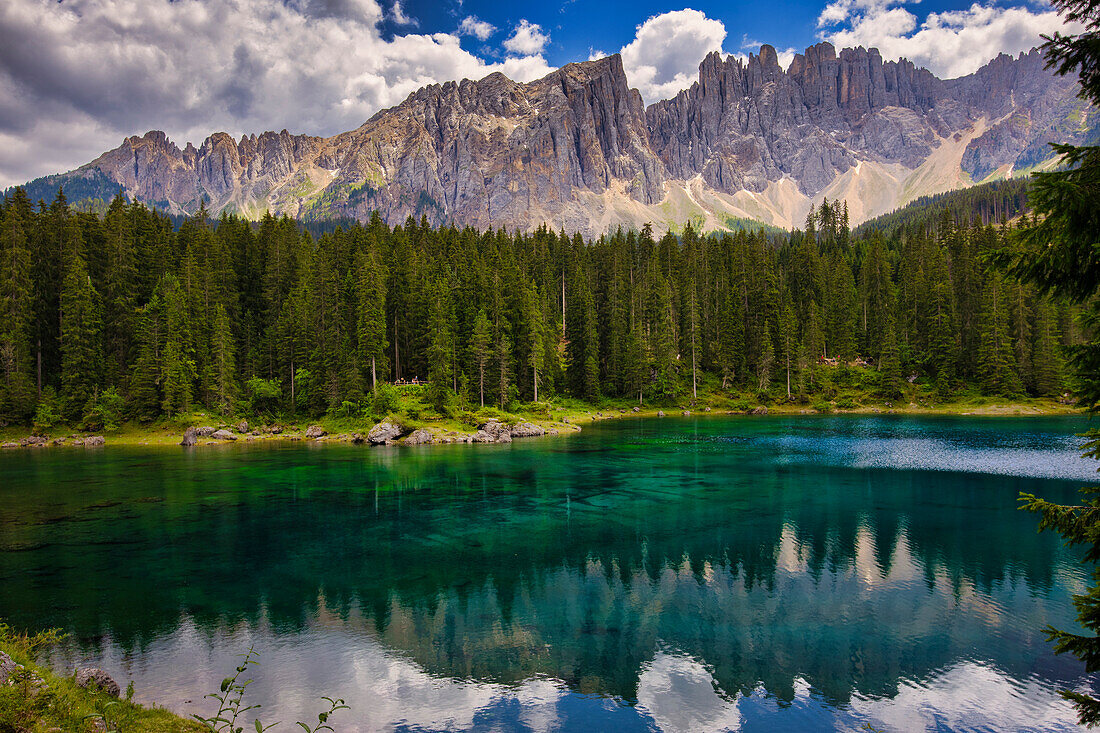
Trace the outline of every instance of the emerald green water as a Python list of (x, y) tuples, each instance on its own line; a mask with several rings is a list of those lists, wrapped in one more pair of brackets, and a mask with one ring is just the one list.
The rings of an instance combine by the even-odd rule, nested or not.
[(123, 682), (135, 680), (138, 700), (153, 700), (185, 714), (207, 710), (203, 700), (250, 644), (261, 654), (249, 694), (269, 720), (312, 719), (323, 694), (344, 697), (353, 708), (337, 717), (337, 730), (860, 730), (866, 722), (881, 730), (1075, 730), (1073, 712), (1055, 691), (1088, 686), (1080, 664), (1052, 654), (1040, 628), (1073, 624), (1069, 595), (1085, 586), (1078, 553), (1035, 531), (1035, 518), (1014, 509), (1019, 490), (1070, 501), (1080, 484), (1094, 480), (1096, 463), (1077, 457), (1082, 420), (883, 417), (619, 420), (586, 427), (582, 435), (487, 446), (388, 448), (300, 444), (198, 448), (7, 451), (0, 454), (0, 616), (21, 627), (60, 626), (72, 635), (50, 661), (59, 669), (95, 662)]

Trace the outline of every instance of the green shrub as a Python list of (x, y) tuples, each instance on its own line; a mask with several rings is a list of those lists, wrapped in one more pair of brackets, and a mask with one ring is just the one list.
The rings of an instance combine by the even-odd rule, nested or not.
[(815, 401), (812, 406), (816, 412), (824, 414), (830, 413), (834, 410), (832, 404), (826, 401)]
[(379, 383), (375, 394), (372, 399), (371, 412), (376, 416), (382, 416), (394, 412), (399, 411), (402, 401), (402, 396), (397, 387), (387, 383)]
[(81, 428), (88, 431), (114, 430), (121, 424), (125, 401), (113, 386), (98, 394), (93, 394), (84, 407)]
[(363, 412), (359, 403), (346, 400), (343, 400), (341, 405), (333, 410), (333, 415), (338, 418), (351, 418), (359, 416)]
[(52, 387), (46, 387), (43, 391), (42, 400), (37, 404), (33, 425), (34, 433), (43, 434), (61, 421), (60, 411), (56, 394)]
[[(246, 389), (249, 395), (249, 404), (252, 412), (271, 412), (275, 410), (282, 395), (282, 391), (278, 382), (257, 377), (253, 377), (246, 381)], [(295, 398), (300, 398), (304, 390), (298, 392)], [(295, 386), (301, 388), (300, 383)], [(299, 374), (303, 371), (299, 369)]]
[(849, 397), (844, 397), (836, 401), (835, 405), (837, 409), (843, 409), (848, 410), (855, 409), (858, 405)]

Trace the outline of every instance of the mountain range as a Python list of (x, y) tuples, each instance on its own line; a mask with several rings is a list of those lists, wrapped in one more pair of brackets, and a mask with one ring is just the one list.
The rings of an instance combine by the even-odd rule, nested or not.
[(30, 182), (31, 195), (64, 186), (71, 196), (110, 198), (121, 187), (126, 195), (172, 213), (193, 213), (204, 202), (211, 213), (230, 211), (255, 219), (267, 211), (309, 220), (367, 216), (376, 209), (391, 225), (424, 215), (433, 223), (528, 230), (543, 224), (597, 236), (617, 226), (677, 229), (689, 221), (703, 231), (733, 228), (751, 220), (785, 228), (801, 225), (812, 202), (844, 199), (853, 225), (923, 196), (1052, 166), (1051, 141), (1080, 143), (1095, 140), (1100, 132), (1098, 111), (1079, 99), (1077, 81), (1050, 73), (1039, 50), (1013, 57), (1002, 54), (971, 75), (945, 81), (905, 60), (884, 61), (877, 49), (843, 49), (819, 42), (782, 69), (774, 47), (765, 45), (745, 59), (711, 53), (700, 64), (698, 81), (671, 99), (645, 106), (639, 92), (630, 87), (619, 55), (565, 66), (534, 82), (516, 83), (498, 72), (481, 79), (424, 86), (395, 107), (378, 112), (357, 129), (328, 137), (269, 132), (234, 139), (222, 131), (181, 149), (159, 130), (133, 137), (76, 170)]

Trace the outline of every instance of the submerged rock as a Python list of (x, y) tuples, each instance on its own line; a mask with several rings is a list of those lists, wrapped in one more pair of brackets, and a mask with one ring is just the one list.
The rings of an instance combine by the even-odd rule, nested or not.
[(195, 446), (198, 442), (198, 436), (196, 428), (192, 426), (187, 429), (180, 443), (181, 446)]
[(373, 445), (381, 445), (400, 437), (404, 430), (398, 425), (388, 420), (384, 420), (371, 428), (367, 435), (367, 440)]
[(98, 689), (114, 697), (119, 697), (120, 691), (119, 685), (104, 671), (98, 668), (82, 668), (77, 670), (75, 677), (75, 681), (78, 686), (89, 689)]

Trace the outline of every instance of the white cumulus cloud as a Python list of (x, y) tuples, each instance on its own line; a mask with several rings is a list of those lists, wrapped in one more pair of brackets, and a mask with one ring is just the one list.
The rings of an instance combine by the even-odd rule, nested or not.
[(412, 34), (383, 38), (378, 24), (400, 4), (385, 12), (375, 0), (94, 0), (3, 0), (0, 4), (0, 186), (14, 185), (38, 176), (70, 169), (121, 143), (124, 136), (161, 128), (180, 146), (220, 130), (236, 135), (273, 129), (327, 135), (357, 127), (381, 108), (392, 106), (423, 85), (461, 78), (477, 79), (498, 70), (519, 81), (533, 80), (551, 71), (539, 47), (493, 64), (462, 49), (458, 33)]
[(496, 32), (497, 28), (489, 22), (478, 19), (476, 16), (468, 16), (463, 19), (458, 27), (458, 31), (459, 35), (471, 35), (482, 41), (486, 40)]
[(513, 33), (504, 42), (504, 48), (514, 54), (531, 56), (541, 54), (550, 39), (550, 35), (544, 32), (539, 24), (533, 24), (523, 18), (520, 23), (513, 29)]
[(391, 13), (391, 18), (395, 24), (403, 26), (416, 26), (420, 24), (416, 19), (407, 15), (402, 7), (401, 0), (395, 0)]
[(712, 51), (720, 51), (727, 33), (723, 23), (693, 8), (665, 13), (651, 17), (638, 27), (635, 39), (621, 49), (624, 68), (631, 85), (637, 87), (647, 103), (669, 98), (691, 85), (698, 77), (698, 67), (703, 58)]
[(840, 48), (859, 46), (878, 48), (886, 59), (906, 58), (944, 78), (953, 78), (971, 73), (1000, 53), (1014, 54), (1029, 50), (1042, 42), (1040, 35), (1058, 31), (1073, 33), (1081, 31), (1080, 26), (1065, 26), (1058, 14), (1049, 8), (1003, 7), (975, 3), (968, 8), (928, 14), (922, 22), (905, 4), (892, 0), (836, 0), (824, 8), (818, 18), (819, 36)]

